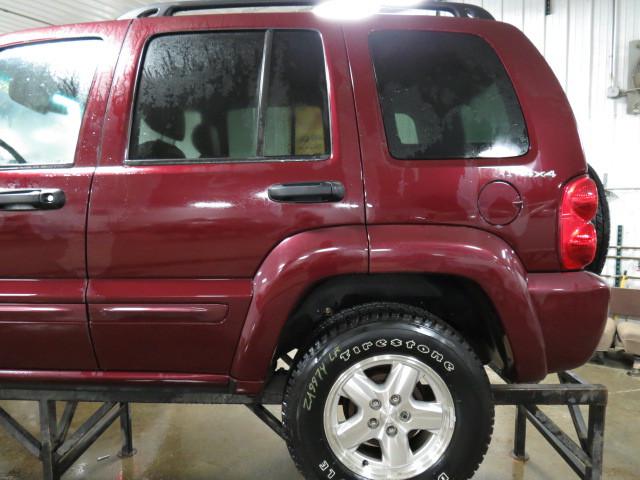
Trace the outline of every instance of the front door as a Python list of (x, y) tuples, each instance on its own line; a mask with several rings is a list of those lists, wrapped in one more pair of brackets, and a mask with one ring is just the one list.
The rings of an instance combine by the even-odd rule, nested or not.
[(86, 279), (85, 242), (87, 205), (91, 179), (96, 165), (101, 123), (118, 45), (122, 40), (126, 24), (101, 33), (99, 26), (88, 34), (80, 28), (51, 29), (5, 37), (8, 44), (0, 48), (0, 370), (91, 370), (97, 367), (90, 339), (85, 301)]
[(89, 302), (91, 330), (101, 368), (109, 370), (227, 374), (252, 295), (253, 278), (264, 258), (276, 245), (299, 232), (331, 226), (364, 224), (363, 190), (354, 109), (343, 36), (340, 27), (319, 22), (311, 13), (279, 15), (259, 13), (215, 15), (136, 20), (126, 40), (105, 132), (103, 152), (92, 190), (88, 230)]

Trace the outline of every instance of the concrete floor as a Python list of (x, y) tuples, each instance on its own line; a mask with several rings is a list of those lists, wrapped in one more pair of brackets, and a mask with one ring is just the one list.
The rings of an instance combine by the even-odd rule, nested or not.
[[(134, 405), (133, 409), (134, 441), (139, 453), (131, 459), (121, 460), (115, 456), (120, 444), (119, 429), (115, 425), (85, 454), (65, 476), (65, 480), (79, 479), (102, 480), (169, 480), (300, 479), (283, 443), (243, 406), (174, 406)], [(610, 396), (606, 429), (605, 478), (619, 480), (638, 479), (640, 470), (640, 379), (628, 377), (623, 370), (589, 364), (577, 372), (593, 383), (601, 383), (609, 386)], [(514, 416), (513, 407), (498, 407), (496, 414), (496, 425), (489, 453), (474, 479), (483, 480), (553, 480), (577, 478), (531, 426), (527, 449), (532, 459), (524, 465), (511, 459), (509, 453), (512, 445)], [(5, 433), (0, 430), (0, 480), (36, 480), (41, 478), (39, 464)], [(28, 402), (0, 402), (2, 406), (35, 431), (37, 420), (36, 408)], [(553, 407), (544, 410), (564, 428), (572, 425), (565, 408)], [(78, 414), (86, 417), (92, 410), (84, 406)]]

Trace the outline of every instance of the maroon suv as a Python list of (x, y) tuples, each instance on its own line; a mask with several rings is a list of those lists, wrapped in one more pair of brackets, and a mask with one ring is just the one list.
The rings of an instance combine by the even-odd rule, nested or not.
[(439, 10), (472, 18), (424, 15), (419, 6), (407, 11), (387, 8), (356, 21), (341, 21), (303, 1), (242, 2), (214, 1), (149, 7), (117, 21), (41, 29), (0, 36), (0, 381), (15, 381), (118, 384), (137, 382), (216, 386), (225, 392), (259, 397), (283, 357), (290, 366), (282, 413), (292, 456), (305, 477), (317, 479), (467, 479), (485, 455), (492, 431), (494, 410), (484, 365), (490, 363), (512, 382), (531, 382), (584, 363), (591, 356), (603, 328), (609, 294), (601, 278), (584, 270), (596, 257), (598, 189), (588, 172), (570, 105), (547, 63), (521, 32), (474, 7), (439, 3)]

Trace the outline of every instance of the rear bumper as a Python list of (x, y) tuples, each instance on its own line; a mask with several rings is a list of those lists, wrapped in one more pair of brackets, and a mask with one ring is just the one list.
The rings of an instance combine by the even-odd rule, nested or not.
[(588, 272), (567, 272), (569, 273), (528, 274), (528, 288), (541, 328), (545, 346), (547, 369), (549, 373), (573, 369), (583, 364), (593, 355), (604, 329), (606, 321), (610, 294), (609, 288), (600, 277)]

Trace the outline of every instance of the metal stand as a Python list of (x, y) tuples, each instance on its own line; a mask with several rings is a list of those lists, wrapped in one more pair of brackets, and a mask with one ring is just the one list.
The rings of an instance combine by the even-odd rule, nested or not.
[(62, 416), (58, 422), (56, 404), (54, 400), (43, 399), (38, 400), (40, 440), (37, 439), (4, 410), (0, 407), (0, 424), (11, 436), (25, 447), (31, 454), (40, 459), (42, 464), (44, 480), (58, 480), (93, 443), (111, 426), (116, 419), (120, 418), (123, 435), (123, 444), (120, 456), (131, 456), (136, 453), (133, 447), (130, 412), (128, 403), (120, 403), (110, 402), (104, 403), (73, 433), (69, 435), (71, 425), (78, 405), (78, 401), (70, 401), (66, 402)]
[[(40, 416), (40, 440), (37, 439), (4, 410), (0, 407), (0, 427), (4, 429), (42, 463), (44, 480), (58, 480), (89, 447), (119, 418), (123, 441), (118, 457), (130, 457), (136, 454), (133, 443), (130, 403), (189, 404), (244, 404), (280, 436), (284, 435), (281, 422), (263, 406), (281, 404), (287, 375), (276, 373), (259, 399), (243, 395), (230, 394), (228, 388), (143, 385), (98, 385), (88, 384), (78, 385), (15, 383), (0, 383), (0, 400), (34, 401), (38, 403)], [(99, 408), (70, 435), (70, 428), (79, 402), (100, 403)], [(58, 422), (56, 402), (65, 402), (64, 412)]]
[[(274, 377), (260, 398), (231, 394), (226, 390), (202, 387), (127, 385), (78, 385), (72, 386), (33, 384), (0, 384), (0, 400), (29, 400), (38, 402), (40, 413), (40, 441), (33, 436), (4, 410), (0, 407), (0, 424), (32, 454), (42, 462), (44, 480), (58, 480), (85, 451), (119, 418), (124, 442), (119, 456), (125, 457), (134, 455), (129, 403), (236, 404), (244, 404), (280, 437), (285, 438), (283, 424), (264, 406), (281, 404), (286, 380), (286, 373)], [(517, 405), (516, 425), (513, 456), (526, 462), (526, 429), (528, 420), (583, 480), (598, 480), (602, 478), (603, 439), (607, 391), (603, 386), (589, 385), (572, 373), (559, 373), (560, 384), (549, 385), (533, 384), (492, 385), (492, 389), (495, 405)], [(539, 409), (537, 405), (565, 405), (569, 409), (580, 444), (575, 442)], [(70, 436), (70, 427), (79, 402), (99, 402), (103, 404)], [(66, 402), (62, 417), (57, 421), (56, 401)], [(589, 416), (587, 425), (579, 408), (581, 404), (589, 407)]]
[(640, 377), (640, 356), (635, 356), (634, 359), (634, 363), (632, 369), (627, 372), (628, 375), (634, 377)]
[[(513, 457), (522, 461), (529, 460), (526, 451), (526, 430), (527, 420), (533, 425), (582, 480), (598, 480), (602, 478), (605, 416), (608, 393), (604, 386), (588, 384), (576, 375), (570, 372), (559, 373), (560, 384), (550, 385), (493, 385), (494, 401), (496, 405), (517, 405)], [(568, 407), (579, 442), (575, 442), (538, 408), (538, 405), (562, 405)], [(587, 424), (580, 409), (580, 405), (588, 406), (589, 411)]]

